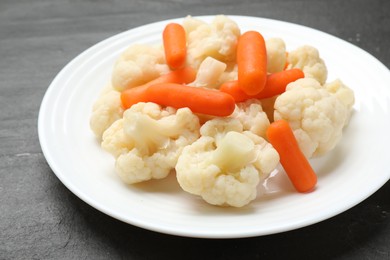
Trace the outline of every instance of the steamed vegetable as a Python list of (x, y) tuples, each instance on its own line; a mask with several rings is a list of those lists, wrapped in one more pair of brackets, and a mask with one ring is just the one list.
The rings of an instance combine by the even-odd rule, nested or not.
[(113, 69), (111, 82), (114, 89), (120, 92), (126, 89), (142, 85), (162, 75), (167, 74), (170, 70), (169, 66), (166, 63), (163, 48), (156, 46), (137, 44), (133, 44), (126, 49), (120, 56), (115, 63)]
[(160, 105), (169, 106), (176, 108), (182, 108), (186, 107), (190, 108), (192, 112), (197, 113), (215, 116), (228, 116), (234, 111), (235, 107), (234, 99), (228, 94), (215, 90), (210, 89), (198, 88), (172, 83), (162, 83), (149, 86), (131, 89), (126, 96), (122, 95), (122, 103), (126, 105), (126, 109), (139, 102), (153, 102)]
[(120, 96), (120, 92), (113, 89), (111, 85), (107, 85), (102, 91), (93, 105), (92, 112), (90, 119), (90, 126), (96, 137), (100, 140), (102, 136), (104, 131), (113, 123), (118, 119), (122, 118), (123, 110), (121, 103)]
[(161, 33), (161, 42), (156, 45), (144, 44), (132, 44), (122, 53), (114, 64), (111, 81), (94, 103), (90, 123), (91, 128), (101, 143), (102, 148), (113, 155), (115, 162), (115, 170), (125, 183), (131, 184), (164, 178), (175, 171), (178, 184), (184, 191), (202, 198), (212, 205), (239, 207), (247, 205), (266, 189), (268, 177), (276, 168), (280, 162), (298, 192), (314, 191), (317, 178), (309, 162), (310, 158), (328, 153), (337, 145), (351, 116), (354, 102), (354, 92), (339, 79), (327, 82), (327, 68), (318, 50), (311, 46), (306, 45), (290, 50), (282, 38), (268, 38), (259, 31), (248, 31), (242, 34), (238, 25), (227, 16), (218, 15), (209, 23), (187, 16), (182, 23), (169, 23)]
[(209, 88), (218, 88), (219, 86), (218, 82), (227, 68), (226, 64), (211, 57), (207, 57), (200, 65), (194, 81), (189, 84), (189, 85), (198, 87)]
[(288, 176), (297, 191), (302, 192), (307, 192), (313, 190), (317, 182), (317, 177), (313, 169), (303, 153), (301, 151), (293, 133), (287, 121), (283, 120), (279, 120), (274, 122), (273, 122), (267, 130), (267, 136), (269, 141), (276, 150), (280, 157), (280, 161)]
[(267, 77), (267, 55), (264, 38), (259, 32), (255, 31), (248, 31), (241, 35), (238, 42), (237, 49), (238, 80), (239, 86), (245, 94), (250, 95), (255, 95), (262, 91), (266, 83)]
[(262, 91), (255, 95), (248, 95), (244, 92), (242, 90), (237, 80), (233, 81), (228, 81), (221, 85), (220, 91), (230, 94), (234, 98), (236, 102), (241, 102), (250, 99), (254, 98), (259, 99), (264, 99), (272, 97), (280, 94), (284, 92), (288, 84), (295, 81), (300, 78), (303, 78), (304, 76), (303, 72), (299, 69), (289, 69), (291, 70), (286, 70), (268, 75), (266, 83)]
[(287, 62), (288, 64), (287, 69), (297, 68), (303, 70), (305, 77), (312, 78), (316, 79), (320, 84), (324, 84), (327, 79), (327, 69), (325, 64), (322, 58), (321, 58), (318, 50), (312, 46), (304, 45), (294, 50), (290, 51), (287, 57)]
[(126, 109), (131, 107), (132, 105), (143, 101), (148, 101), (144, 97), (144, 93), (149, 86), (157, 84), (166, 83), (172, 83), (185, 84), (191, 82), (195, 79), (196, 72), (193, 68), (189, 67), (186, 67), (172, 71), (146, 83), (146, 84), (132, 88), (122, 91), (120, 95), (121, 99), (122, 106)]
[(240, 29), (234, 21), (228, 17), (223, 15), (217, 15), (210, 24), (190, 16), (186, 17), (183, 22), (183, 27), (185, 28), (187, 36), (187, 64), (191, 64), (191, 66), (197, 69), (205, 58), (210, 57), (225, 63), (235, 62), (236, 58), (236, 49), (238, 38), (240, 35)]
[(267, 72), (270, 73), (274, 73), (279, 72), (285, 69), (286, 64), (287, 60), (286, 49), (286, 45), (282, 38), (270, 38), (266, 40), (267, 62)]
[(176, 166), (176, 175), (179, 183), (183, 190), (190, 193), (201, 197), (210, 204), (225, 206), (241, 207), (247, 204), (256, 198), (258, 186), (278, 164), (279, 160), (278, 154), (273, 147), (262, 138), (248, 131), (243, 131), (243, 127), (239, 120), (230, 118), (221, 119), (217, 118), (206, 122), (201, 128), (201, 137), (192, 144), (184, 148)]
[(159, 105), (152, 103), (139, 103), (124, 112), (123, 118), (116, 121), (104, 132), (103, 136), (102, 147), (116, 158), (115, 169), (123, 181), (130, 184), (148, 180), (165, 178), (175, 167), (179, 156), (183, 148), (198, 139), (199, 135), (199, 123), (198, 119), (188, 108), (184, 108), (177, 110), (170, 108), (163, 109)]
[(182, 25), (175, 23), (170, 23), (164, 28), (163, 33), (163, 42), (164, 50), (166, 61), (170, 68), (175, 69), (182, 67), (186, 61), (186, 34), (184, 29)]
[[(274, 105), (275, 109), (274, 116), (275, 121), (281, 119), (288, 121), (293, 130), (295, 136), (298, 141), (300, 148), (306, 157), (318, 156), (326, 153), (333, 149), (342, 137), (342, 130), (347, 123), (351, 112), (351, 107), (346, 106), (338, 96), (331, 93), (317, 81), (311, 78), (304, 78), (296, 81), (288, 85), (286, 91), (277, 98)], [(347, 93), (352, 94), (352, 92)]]

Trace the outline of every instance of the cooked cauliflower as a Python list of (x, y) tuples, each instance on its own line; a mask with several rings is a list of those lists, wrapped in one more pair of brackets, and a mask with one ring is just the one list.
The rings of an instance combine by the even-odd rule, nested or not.
[(199, 136), (199, 129), (200, 127), (198, 119), (188, 108), (184, 108), (176, 110), (169, 107), (163, 109), (158, 105), (154, 103), (139, 103), (124, 112), (123, 118), (118, 120), (109, 128), (104, 132), (103, 136), (102, 147), (116, 157), (116, 171), (124, 182), (130, 184), (149, 180), (150, 179), (160, 179), (166, 177), (174, 168), (178, 158), (183, 148), (196, 140)]
[(286, 49), (285, 42), (280, 38), (271, 38), (266, 40), (267, 60), (267, 71), (268, 73), (272, 73), (279, 72), (283, 70), (286, 64)]
[(203, 26), (207, 24), (207, 23), (199, 19), (194, 18), (190, 15), (189, 15), (183, 20), (182, 25), (185, 30), (186, 34), (186, 38), (188, 39), (190, 33), (191, 33), (196, 30), (199, 26)]
[(207, 57), (211, 57), (223, 62), (227, 62), (234, 61), (236, 57), (236, 47), (238, 38), (240, 34), (240, 30), (237, 24), (229, 18), (223, 15), (219, 15), (214, 18), (211, 24), (205, 23), (191, 17), (186, 17), (183, 22), (183, 26), (187, 33), (187, 63), (195, 68), (198, 68), (202, 61)]
[(98, 98), (93, 105), (92, 112), (90, 119), (90, 126), (92, 130), (98, 139), (101, 139), (103, 133), (112, 123), (121, 118), (123, 113), (123, 109), (121, 105), (120, 97), (120, 93), (113, 89), (111, 85), (109, 85), (103, 89)]
[(324, 86), (328, 91), (330, 93), (336, 96), (347, 108), (349, 112), (348, 115), (346, 124), (348, 124), (351, 116), (352, 114), (352, 108), (354, 104), (355, 100), (353, 91), (347, 86), (339, 79), (337, 79), (333, 81), (325, 84)]
[(103, 133), (102, 140), (101, 144), (103, 149), (110, 153), (116, 158), (123, 154), (128, 153), (131, 148), (135, 146), (134, 140), (130, 138), (125, 134), (124, 129), (124, 119), (122, 118), (116, 121)]
[(247, 204), (256, 198), (259, 183), (266, 178), (269, 174), (277, 165), (279, 161), (279, 155), (273, 147), (262, 138), (249, 131), (243, 131), (243, 127), (239, 120), (232, 118), (218, 118), (206, 122), (201, 128), (201, 137), (192, 144), (184, 148), (182, 153), (179, 158), (175, 169), (178, 182), (185, 192), (201, 196), (206, 202), (215, 205), (241, 207)]
[(170, 70), (168, 65), (166, 64), (164, 52), (162, 47), (152, 46), (139, 44), (135, 44), (130, 46), (123, 52), (114, 65), (112, 75), (112, 84), (115, 90), (121, 91), (140, 85), (152, 80), (163, 74), (167, 74)]
[(311, 46), (306, 45), (300, 47), (293, 51), (289, 52), (287, 59), (288, 63), (289, 64), (287, 68), (289, 69), (293, 68), (297, 68), (301, 69), (304, 73), (306, 77), (313, 78), (320, 82), (321, 85), (325, 83), (327, 79), (327, 69), (324, 61), (320, 58), (319, 51), (315, 48)]
[(211, 57), (206, 57), (208, 58), (204, 59), (199, 68), (194, 82), (190, 83), (189, 85), (197, 87), (212, 88), (218, 88), (219, 86), (219, 80), (225, 70), (227, 66), (226, 64)]
[(270, 124), (267, 114), (263, 111), (262, 106), (262, 101), (255, 99), (251, 99), (244, 102), (237, 103), (236, 108), (231, 117), (239, 119), (242, 125), (244, 131), (250, 131), (255, 134), (265, 138), (266, 134), (265, 134), (267, 129)]
[[(349, 115), (351, 111), (351, 107), (349, 107), (334, 94), (330, 93), (325, 87), (321, 86), (319, 82), (314, 79), (308, 78), (304, 78), (296, 81), (288, 85), (285, 92), (278, 97), (275, 102), (275, 109), (274, 116), (275, 120), (284, 119), (288, 121), (292, 128), (302, 151), (308, 158), (314, 156), (321, 155), (333, 149), (341, 138), (343, 128), (348, 121)], [(350, 100), (350, 98), (345, 98), (345, 100)]]
[(230, 62), (226, 63), (227, 67), (220, 77), (217, 85), (219, 86), (223, 84), (224, 82), (228, 81), (237, 80), (238, 78), (238, 67), (236, 63), (234, 62)]
[(335, 95), (348, 109), (350, 111), (351, 111), (354, 104), (355, 99), (354, 98), (354, 94), (352, 90), (343, 83), (340, 79), (337, 79), (333, 81), (325, 84), (324, 86), (330, 93)]

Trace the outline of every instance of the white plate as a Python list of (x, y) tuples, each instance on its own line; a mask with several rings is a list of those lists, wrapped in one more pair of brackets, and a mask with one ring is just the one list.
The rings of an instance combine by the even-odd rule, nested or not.
[[(147, 229), (170, 234), (193, 237), (216, 238), (228, 238), (258, 236), (286, 231), (316, 223), (336, 215), (352, 207), (367, 198), (387, 182), (390, 176), (390, 162), (388, 155), (390, 144), (390, 73), (388, 69), (368, 53), (344, 41), (319, 31), (298, 25), (279, 21), (251, 17), (229, 16), (238, 23), (242, 31), (251, 30), (259, 30), (265, 38), (280, 37), (284, 39), (289, 51), (305, 43), (317, 47), (329, 70), (328, 82), (339, 77), (354, 90), (356, 98), (353, 115), (349, 126), (345, 129), (342, 141), (330, 155), (311, 161), (318, 175), (318, 185), (316, 191), (308, 194), (295, 193), (282, 171), (268, 182), (270, 189), (266, 195), (255, 200), (248, 206), (240, 209), (222, 208), (208, 205), (200, 199), (181, 191), (173, 175), (164, 180), (131, 186), (124, 185), (114, 171), (114, 159), (100, 148), (89, 127), (89, 119), (92, 105), (100, 91), (109, 80), (113, 63), (119, 54), (131, 43), (157, 43), (161, 41), (161, 31), (168, 21), (157, 22), (124, 32), (101, 42), (83, 52), (68, 64), (55, 78), (45, 94), (40, 110), (38, 125), (40, 143), (44, 154), (51, 168), (64, 185), (80, 198), (97, 209), (119, 220)], [(209, 22), (213, 16), (198, 17)], [(169, 21), (181, 22), (181, 18)]]

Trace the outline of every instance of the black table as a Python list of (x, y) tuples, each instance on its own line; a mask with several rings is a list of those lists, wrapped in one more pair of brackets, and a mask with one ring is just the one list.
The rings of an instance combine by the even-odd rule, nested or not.
[(99, 41), (123, 31), (145, 24), (161, 20), (192, 15), (235, 14), (277, 19), (312, 27), (336, 36), (362, 48), (390, 67), (390, 2), (385, 0), (367, 1), (363, 0), (341, 1), (278, 0), (266, 1), (243, 0), (239, 1), (224, 0), (208, 1), (204, 0), (186, 1), (126, 1), (122, 0), (100, 1), (81, 0), (77, 1), (44, 0), (28, 1), (1, 0), (0, 5), (0, 149), (0, 259), (175, 259), (181, 257), (196, 259), (208, 257), (212, 259), (300, 259), (390, 259), (390, 182), (360, 204), (341, 214), (318, 224), (292, 231), (268, 236), (229, 240), (186, 238), (152, 232), (116, 220), (98, 211), (82, 201), (68, 190), (55, 176), (43, 156), (38, 139), (37, 126), (38, 111), (44, 94), (51, 81), (64, 65), (81, 52)]

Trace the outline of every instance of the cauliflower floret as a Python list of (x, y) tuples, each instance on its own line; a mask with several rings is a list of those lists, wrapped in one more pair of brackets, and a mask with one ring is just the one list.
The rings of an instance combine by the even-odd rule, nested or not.
[(293, 68), (297, 68), (301, 69), (304, 73), (305, 77), (312, 78), (316, 79), (320, 84), (324, 84), (327, 79), (327, 69), (324, 61), (320, 58), (319, 51), (315, 48), (311, 46), (306, 45), (300, 47), (293, 51), (289, 52), (287, 59), (288, 63), (289, 64), (287, 68), (289, 69)]
[(199, 68), (196, 76), (195, 81), (189, 84), (191, 86), (209, 88), (217, 88), (219, 87), (218, 82), (220, 77), (221, 77), (227, 66), (226, 64), (211, 57), (206, 57), (208, 58), (204, 59)]
[(209, 136), (214, 138), (216, 143), (218, 143), (226, 134), (226, 133), (231, 131), (238, 132), (240, 133), (244, 131), (243, 128), (244, 130), (242, 123), (237, 119), (226, 117), (228, 118), (220, 118), (216, 117), (209, 120), (204, 123), (200, 129), (200, 132), (201, 136)]
[(152, 46), (139, 44), (135, 44), (130, 46), (123, 52), (114, 65), (112, 75), (112, 84), (115, 90), (121, 91), (140, 85), (141, 85), (171, 71), (166, 63), (164, 52), (162, 47)]
[(323, 87), (314, 79), (308, 78), (304, 78), (291, 83), (287, 86), (286, 91), (277, 98), (275, 102), (275, 109), (274, 116), (275, 120), (282, 119), (287, 120), (292, 128), (302, 151), (306, 157), (321, 155), (333, 149), (341, 138), (343, 128), (348, 121), (349, 109), (337, 96), (330, 93), (327, 89)]
[(111, 85), (109, 85), (103, 89), (98, 98), (95, 102), (92, 108), (92, 113), (90, 119), (90, 126), (92, 130), (98, 139), (101, 139), (103, 133), (112, 123), (121, 118), (123, 113), (123, 109), (121, 105), (120, 96), (119, 92), (113, 89)]
[(244, 102), (238, 103), (237, 104), (236, 108), (231, 117), (239, 119), (242, 125), (244, 131), (250, 131), (255, 134), (256, 134), (265, 138), (266, 134), (265, 134), (267, 129), (270, 124), (267, 114), (263, 111), (262, 106), (262, 101), (255, 99), (251, 99)]
[(227, 66), (225, 70), (221, 75), (219, 78), (217, 85), (220, 86), (224, 83), (228, 81), (238, 80), (238, 67), (236, 63), (234, 62), (229, 62), (225, 64), (227, 65)]
[(347, 108), (349, 112), (347, 117), (347, 121), (346, 124), (348, 124), (350, 119), (353, 105), (354, 105), (355, 99), (353, 91), (340, 80), (338, 79), (337, 79), (333, 81), (325, 84), (324, 86), (328, 91), (330, 93), (336, 96)]
[(194, 18), (190, 15), (188, 15), (183, 21), (182, 25), (185, 30), (186, 34), (186, 38), (188, 39), (190, 33), (191, 33), (196, 30), (199, 26), (204, 26), (206, 23), (203, 21), (199, 19)]
[(268, 73), (272, 73), (279, 72), (283, 70), (286, 64), (286, 49), (285, 42), (280, 38), (271, 38), (266, 40), (267, 60), (267, 71)]
[(123, 154), (127, 153), (129, 151), (129, 147), (134, 147), (134, 140), (126, 136), (124, 130), (124, 120), (125, 119), (121, 118), (116, 121), (104, 132), (101, 145), (106, 151), (110, 153), (116, 158)]
[(337, 79), (333, 81), (328, 83), (327, 82), (324, 86), (326, 90), (327, 89), (329, 93), (333, 94), (346, 106), (349, 111), (351, 111), (354, 104), (355, 98), (354, 100), (354, 95), (353, 91), (340, 80), (338, 79)]
[(234, 21), (223, 15), (217, 15), (210, 25), (204, 22), (194, 21), (195, 19), (191, 17), (187, 17), (183, 22), (184, 27), (187, 32), (187, 63), (195, 68), (198, 68), (202, 61), (207, 57), (211, 57), (224, 62), (230, 62), (235, 60), (236, 56), (236, 47), (238, 38), (240, 34), (240, 30), (238, 26)]
[(139, 103), (124, 112), (123, 117), (106, 130), (103, 135), (102, 147), (116, 157), (116, 170), (123, 181), (129, 184), (145, 181), (151, 179), (160, 179), (166, 177), (174, 168), (178, 158), (183, 148), (198, 139), (200, 126), (197, 116), (192, 113), (188, 108), (184, 108), (176, 110), (170, 107), (163, 109), (158, 105), (154, 103)]
[(179, 158), (175, 169), (178, 182), (184, 191), (200, 196), (207, 202), (214, 205), (242, 207), (257, 197), (257, 188), (260, 182), (268, 177), (269, 173), (274, 170), (279, 161), (279, 156), (275, 149), (261, 137), (256, 135), (249, 131), (242, 131), (243, 127), (239, 120), (232, 118), (218, 118), (206, 122), (201, 128), (201, 137), (192, 144), (184, 148), (182, 153)]

